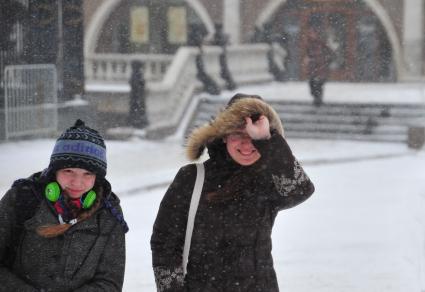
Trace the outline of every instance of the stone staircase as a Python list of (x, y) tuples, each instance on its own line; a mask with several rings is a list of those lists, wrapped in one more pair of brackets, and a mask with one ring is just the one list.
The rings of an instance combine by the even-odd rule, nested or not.
[[(282, 120), (285, 131), (285, 136), (292, 138), (335, 139), (393, 142), (407, 142), (408, 130), (410, 126), (425, 125), (425, 105), (408, 103), (404, 104), (396, 103), (380, 104), (368, 103), (328, 103), (320, 107), (314, 107), (311, 102), (303, 101), (268, 101), (278, 113)], [(208, 122), (226, 103), (222, 100), (208, 97), (200, 100), (197, 107), (193, 112), (191, 120), (186, 128), (186, 135), (195, 127)]]

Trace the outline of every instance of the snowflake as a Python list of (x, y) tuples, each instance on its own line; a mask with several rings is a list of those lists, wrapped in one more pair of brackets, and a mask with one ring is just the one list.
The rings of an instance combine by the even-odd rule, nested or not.
[(297, 160), (295, 160), (294, 163), (294, 176), (291, 178), (286, 177), (282, 174), (281, 176), (276, 175), (272, 175), (273, 182), (278, 192), (283, 196), (289, 196), (291, 192), (295, 190), (299, 186), (309, 180), (308, 176), (305, 174), (301, 166)]
[(178, 267), (173, 270), (162, 267), (155, 267), (154, 270), (155, 278), (158, 290), (159, 291), (166, 291), (164, 290), (169, 289), (172, 287), (173, 283), (176, 283), (177, 285), (182, 287), (184, 282), (183, 268), (182, 267)]

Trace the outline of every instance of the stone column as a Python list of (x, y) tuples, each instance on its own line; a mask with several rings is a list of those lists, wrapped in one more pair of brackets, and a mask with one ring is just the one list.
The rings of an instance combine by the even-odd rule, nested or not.
[(25, 49), (29, 63), (38, 64), (56, 64), (58, 42), (57, 37), (57, 32), (58, 26), (57, 24), (58, 10), (56, 1), (52, 0), (29, 0), (29, 27), (28, 38)]
[(229, 37), (229, 41), (231, 45), (238, 44), (240, 41), (240, 0), (223, 0), (224, 12), (223, 20), (224, 24), (224, 31)]
[(63, 76), (63, 100), (69, 100), (74, 98), (75, 95), (84, 95), (84, 77), (83, 30), (83, 19), (82, 0), (62, 0), (62, 19), (61, 30), (62, 59), (59, 63), (60, 63)]
[(424, 33), (423, 29), (424, 25), (424, 0), (405, 0), (404, 3), (403, 44), (405, 63), (406, 61), (407, 76), (405, 77), (416, 79), (423, 75), (422, 69), (423, 61), (423, 53)]

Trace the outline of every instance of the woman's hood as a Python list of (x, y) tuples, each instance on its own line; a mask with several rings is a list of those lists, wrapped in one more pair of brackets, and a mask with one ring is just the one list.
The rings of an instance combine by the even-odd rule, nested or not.
[(284, 136), (284, 130), (280, 118), (274, 109), (268, 104), (261, 99), (251, 97), (247, 97), (238, 100), (229, 105), (223, 110), (210, 122), (193, 130), (187, 139), (186, 148), (187, 157), (191, 160), (197, 160), (202, 154), (207, 145), (217, 139), (221, 139), (230, 134), (245, 127), (245, 117), (250, 117), (256, 115), (263, 115), (267, 117), (269, 121), (271, 131), (276, 130), (280, 135)]

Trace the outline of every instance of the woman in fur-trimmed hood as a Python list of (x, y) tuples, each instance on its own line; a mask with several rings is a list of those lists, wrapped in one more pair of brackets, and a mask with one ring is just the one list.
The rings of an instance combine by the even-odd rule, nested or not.
[(197, 172), (196, 164), (190, 164), (182, 167), (169, 187), (161, 203), (153, 229), (151, 244), (154, 272), (158, 291), (189, 292), (259, 292), (274, 292), (279, 291), (271, 253), (271, 234), (274, 221), (279, 211), (293, 207), (306, 200), (314, 191), (314, 186), (292, 153), (283, 135), (284, 131), (279, 117), (273, 108), (256, 95), (236, 94), (225, 107), (210, 123), (193, 130), (188, 139), (186, 149), (189, 160), (199, 159), (206, 147), (210, 158), (204, 162), (205, 178), (194, 223), (186, 275), (184, 270), (182, 257), (189, 207)]

